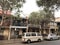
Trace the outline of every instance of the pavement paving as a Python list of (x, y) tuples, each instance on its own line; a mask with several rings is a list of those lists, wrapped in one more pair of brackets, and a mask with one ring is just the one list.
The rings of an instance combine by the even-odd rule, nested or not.
[(31, 45), (60, 45), (60, 40), (54, 40), (52, 41), (46, 41), (34, 43), (28, 44)]
[(21, 41), (21, 39), (13, 39), (9, 40), (0, 40), (0, 44), (9, 44), (16, 43), (20, 43)]
[(0, 45), (60, 45), (60, 40), (46, 41), (38, 42), (33, 42), (29, 44), (25, 43), (22, 43), (21, 39), (12, 39), (10, 40), (0, 40)]

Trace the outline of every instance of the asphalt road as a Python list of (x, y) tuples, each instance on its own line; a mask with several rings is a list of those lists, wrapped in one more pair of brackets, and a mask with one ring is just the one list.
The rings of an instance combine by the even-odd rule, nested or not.
[(0, 44), (1, 45), (60, 45), (60, 40), (56, 40), (52, 41), (47, 41), (37, 42), (33, 42), (29, 44), (20, 42), (10, 43), (5, 43), (7, 44), (1, 43)]

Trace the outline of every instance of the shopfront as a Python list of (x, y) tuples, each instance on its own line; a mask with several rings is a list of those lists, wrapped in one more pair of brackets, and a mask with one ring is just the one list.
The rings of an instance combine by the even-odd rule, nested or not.
[(10, 38), (21, 38), (22, 35), (25, 31), (26, 33), (26, 31), (28, 27), (26, 25), (25, 27), (19, 26), (11, 26), (10, 29)]

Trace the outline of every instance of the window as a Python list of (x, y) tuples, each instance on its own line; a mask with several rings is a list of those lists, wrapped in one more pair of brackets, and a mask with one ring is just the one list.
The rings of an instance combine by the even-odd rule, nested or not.
[(34, 33), (32, 33), (32, 36), (36, 36), (36, 34)]
[(13, 24), (12, 25), (16, 26), (20, 26), (20, 20), (13, 20)]
[(26, 36), (30, 36), (30, 34), (26, 34)]
[(3, 35), (4, 30), (0, 30), (0, 35)]
[(0, 16), (0, 25), (2, 21), (2, 16)]
[(0, 16), (0, 20), (2, 20), (2, 16)]
[(6, 29), (5, 28), (1, 28), (2, 31)]

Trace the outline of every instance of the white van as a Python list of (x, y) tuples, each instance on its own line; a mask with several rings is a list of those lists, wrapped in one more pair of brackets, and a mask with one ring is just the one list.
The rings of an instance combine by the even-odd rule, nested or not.
[(42, 35), (36, 32), (27, 32), (25, 33), (24, 33), (22, 37), (22, 41), (25, 42), (30, 43), (32, 41), (42, 41), (43, 39)]

